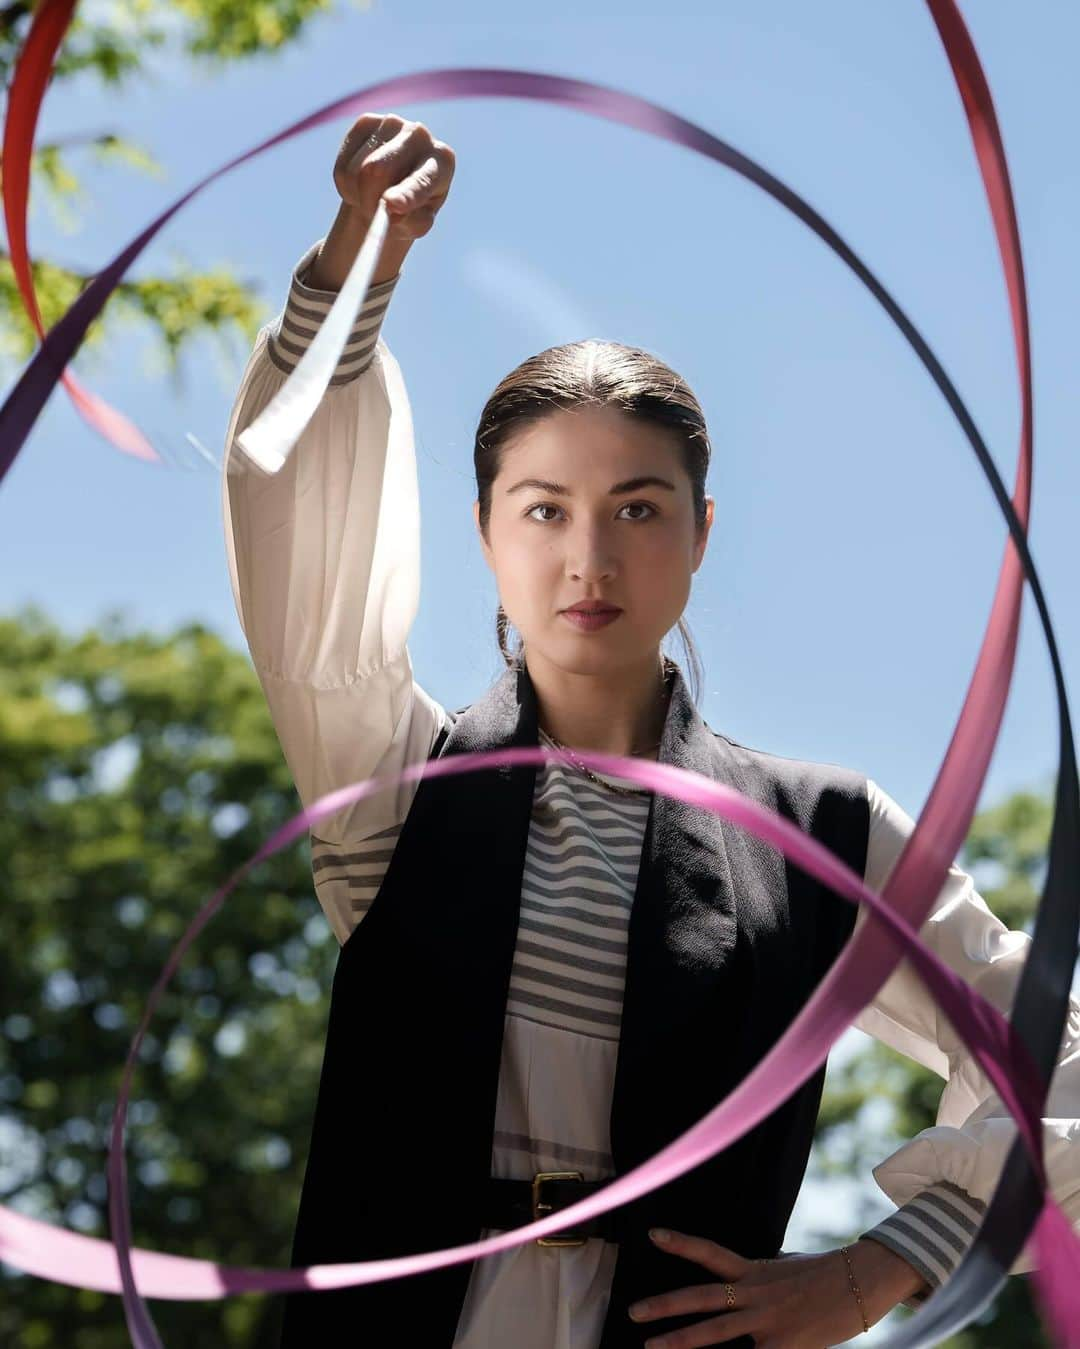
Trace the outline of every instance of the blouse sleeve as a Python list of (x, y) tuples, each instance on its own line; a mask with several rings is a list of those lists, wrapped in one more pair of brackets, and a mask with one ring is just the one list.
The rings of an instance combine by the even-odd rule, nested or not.
[[(310, 343), (336, 296), (307, 286), (304, 279), (319, 247), (317, 242), (295, 267), (284, 311), (258, 334), (229, 419), (224, 455), (223, 508), (227, 559), (237, 612), (294, 782), (305, 806), (337, 787), (426, 758), (443, 719), (443, 711), (414, 680), (407, 640), (419, 603), (419, 507), (411, 409), (399, 366), (378, 333), (398, 277), (370, 289), (327, 392), (279, 473), (263, 473), (234, 440), (273, 398)], [(406, 782), (319, 821), (318, 836), (336, 844), (371, 835), (402, 819), (417, 784)]]
[[(935, 1125), (917, 1134), (872, 1170), (878, 1185), (900, 1208), (863, 1236), (882, 1242), (909, 1261), (930, 1285), (907, 1302), (914, 1307), (952, 1274), (977, 1232), (1018, 1129), (983, 1072), (908, 962), (904, 959), (854, 1025), (945, 1078)], [(1003, 1014), (1009, 1015), (1031, 938), (1002, 924), (975, 889), (971, 876), (953, 864), (920, 934), (928, 947)], [(1045, 1157), (1052, 1192), (1070, 1219), (1080, 1227), (1080, 1145), (1080, 1044), (1080, 1004), (1073, 996), (1043, 1120)], [(872, 780), (869, 784), (870, 832), (865, 880), (880, 893), (915, 825), (914, 820)], [(1026, 1274), (1035, 1266), (1030, 1241), (1009, 1272)], [(855, 929), (866, 920), (867, 911), (860, 907)]]

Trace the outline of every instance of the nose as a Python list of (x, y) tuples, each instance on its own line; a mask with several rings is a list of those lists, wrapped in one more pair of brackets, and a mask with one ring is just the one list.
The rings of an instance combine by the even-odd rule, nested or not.
[(617, 573), (617, 557), (609, 536), (602, 527), (585, 523), (574, 531), (568, 531), (566, 535), (566, 571), (569, 578), (586, 583), (592, 583), (610, 578)]

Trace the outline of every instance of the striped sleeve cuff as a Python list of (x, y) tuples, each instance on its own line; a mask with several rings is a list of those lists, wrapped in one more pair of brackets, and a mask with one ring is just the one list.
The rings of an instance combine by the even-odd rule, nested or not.
[[(267, 351), (274, 364), (287, 373), (293, 370), (307, 349), (336, 298), (336, 292), (312, 288), (306, 284), (305, 278), (324, 240), (318, 240), (303, 256), (294, 269), (285, 307), (268, 333)], [(389, 280), (369, 288), (331, 380), (331, 386), (343, 385), (356, 378), (372, 364), (381, 327), (394, 289), (401, 273)]]
[(950, 1182), (942, 1181), (922, 1191), (911, 1200), (862, 1236), (879, 1242), (901, 1256), (919, 1272), (930, 1286), (905, 1299), (905, 1305), (915, 1308), (928, 1298), (953, 1272), (968, 1249), (985, 1215), (986, 1203), (967, 1194), (964, 1190)]

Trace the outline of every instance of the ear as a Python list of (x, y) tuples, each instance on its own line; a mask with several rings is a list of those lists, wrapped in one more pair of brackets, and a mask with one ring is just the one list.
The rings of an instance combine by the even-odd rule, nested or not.
[(706, 495), (706, 517), (700, 534), (695, 544), (692, 572), (696, 572), (699, 568), (703, 559), (714, 517), (715, 502), (713, 497)]
[(489, 568), (494, 572), (493, 561), (490, 548), (481, 531), (479, 519), (479, 499), (473, 501), (473, 514), (474, 522), (480, 541), (481, 548), (486, 562)]

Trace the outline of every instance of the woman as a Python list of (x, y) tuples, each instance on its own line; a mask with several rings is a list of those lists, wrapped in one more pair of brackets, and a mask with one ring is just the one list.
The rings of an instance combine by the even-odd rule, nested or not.
[[(237, 610), (293, 776), (305, 805), (338, 786), (445, 754), (540, 743), (555, 751), (551, 765), (398, 785), (321, 822), (311, 844), (316, 892), (341, 945), (293, 1254), (294, 1264), (341, 1263), (461, 1245), (566, 1206), (654, 1154), (729, 1092), (777, 1040), (864, 916), (751, 837), (713, 817), (584, 767), (574, 748), (659, 759), (724, 780), (795, 821), (882, 890), (914, 821), (863, 774), (754, 751), (708, 729), (662, 640), (681, 618), (714, 518), (704, 487), (710, 447), (700, 406), (681, 378), (646, 351), (589, 341), (543, 351), (503, 379), (484, 407), (475, 443), (477, 534), (501, 596), (496, 632), (507, 670), (477, 703), (450, 713), (415, 682), (406, 640), (417, 609), (419, 524), (410, 406), (399, 368), (378, 332), (409, 247), (430, 230), (454, 177), (455, 154), (418, 122), (365, 113), (345, 136), (333, 173), (342, 202), (330, 231), (297, 264), (283, 314), (258, 335), (226, 434), (225, 527)], [(979, 1223), (1014, 1132), (1001, 1104), (905, 961), (855, 1024), (947, 1078), (937, 1123), (874, 1170), (899, 1210), (848, 1248), (822, 1254), (781, 1253), (782, 1237), (805, 1171), (825, 1070), (818, 1072), (768, 1119), (693, 1173), (562, 1237), (410, 1279), (286, 1299), (284, 1345), (386, 1343), (478, 1349), (600, 1349), (645, 1344), (677, 1349), (724, 1343), (790, 1349), (847, 1341), (902, 1301), (914, 1307), (954, 1270)], [(342, 283), (381, 198), (392, 220), (363, 310), (321, 405), (280, 474), (266, 477), (233, 444), (297, 364)], [(952, 867), (921, 934), (946, 961), (1007, 1011), (1029, 941), (995, 920), (964, 871)], [(1047, 1111), (1047, 1164), (1058, 1195), (1077, 1189), (1069, 1132), (1080, 1095), (1080, 1073), (1069, 1059), (1080, 1032), (1075, 1003)], [(510, 620), (522, 635), (515, 652), (506, 643)]]

